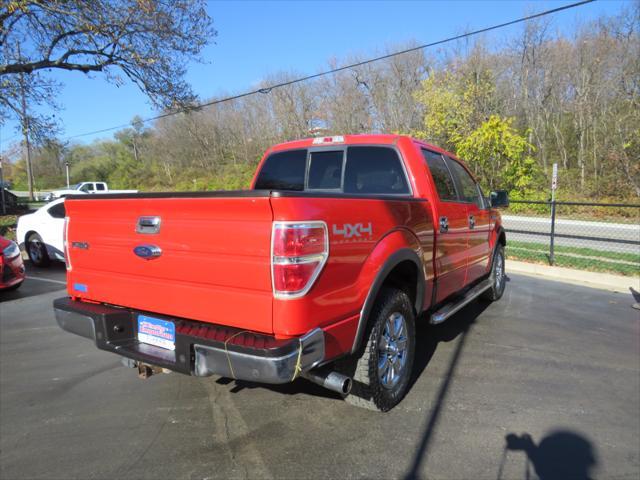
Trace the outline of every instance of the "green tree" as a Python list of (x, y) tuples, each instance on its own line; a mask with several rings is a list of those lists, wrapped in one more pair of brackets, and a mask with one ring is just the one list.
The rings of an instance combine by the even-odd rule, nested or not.
[(415, 136), (428, 140), (450, 150), (456, 150), (459, 143), (478, 127), (494, 110), (495, 79), (492, 71), (470, 60), (469, 63), (456, 68), (430, 71), (429, 75), (415, 94), (415, 98), (422, 106), (424, 114), (422, 128), (411, 133)]
[(484, 185), (490, 189), (504, 188), (522, 193), (533, 188), (541, 176), (541, 172), (535, 160), (528, 153), (534, 149), (513, 127), (513, 119), (504, 119), (497, 115), (491, 115), (488, 120), (482, 123), (479, 127), (457, 143), (456, 153), (467, 162)]

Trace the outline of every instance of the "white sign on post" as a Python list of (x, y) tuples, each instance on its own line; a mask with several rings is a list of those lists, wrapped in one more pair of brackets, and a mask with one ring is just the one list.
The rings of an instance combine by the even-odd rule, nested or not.
[(552, 175), (552, 189), (554, 192), (557, 188), (558, 164), (556, 163), (553, 164)]

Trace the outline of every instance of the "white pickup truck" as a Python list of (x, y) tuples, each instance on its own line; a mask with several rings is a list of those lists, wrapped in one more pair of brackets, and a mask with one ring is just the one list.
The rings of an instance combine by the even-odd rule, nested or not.
[(106, 182), (81, 182), (66, 188), (54, 190), (44, 195), (43, 199), (47, 202), (70, 195), (83, 194), (93, 194), (116, 193), (138, 193), (138, 190), (110, 190)]

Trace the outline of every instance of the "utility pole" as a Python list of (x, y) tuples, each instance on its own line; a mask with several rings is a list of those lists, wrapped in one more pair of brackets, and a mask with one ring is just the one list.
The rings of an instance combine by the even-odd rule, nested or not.
[(551, 208), (551, 220), (550, 243), (550, 250), (549, 261), (550, 265), (554, 265), (555, 261), (554, 247), (555, 239), (555, 232), (556, 210), (556, 193), (557, 187), (558, 167), (557, 163), (553, 163), (552, 176), (552, 183), (551, 190), (552, 188)]
[[(24, 139), (24, 144), (26, 151), (26, 160), (29, 197), (30, 201), (34, 201), (33, 188), (33, 175), (31, 159), (31, 150), (29, 136), (29, 119), (27, 113), (26, 96), (23, 73), (19, 73), (19, 81), (21, 93), (21, 115), (22, 131)], [(18, 57), (21, 58), (20, 49), (18, 44)]]
[(66, 177), (67, 189), (70, 189), (70, 181), (69, 166), (69, 161), (67, 160), (65, 161)]

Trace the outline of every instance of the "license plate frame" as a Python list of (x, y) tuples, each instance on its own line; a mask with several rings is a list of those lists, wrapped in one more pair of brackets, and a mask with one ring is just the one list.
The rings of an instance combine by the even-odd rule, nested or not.
[(175, 324), (171, 321), (149, 316), (148, 315), (138, 314), (137, 319), (137, 327), (138, 325), (137, 337), (139, 342), (162, 348), (168, 350), (175, 351)]

